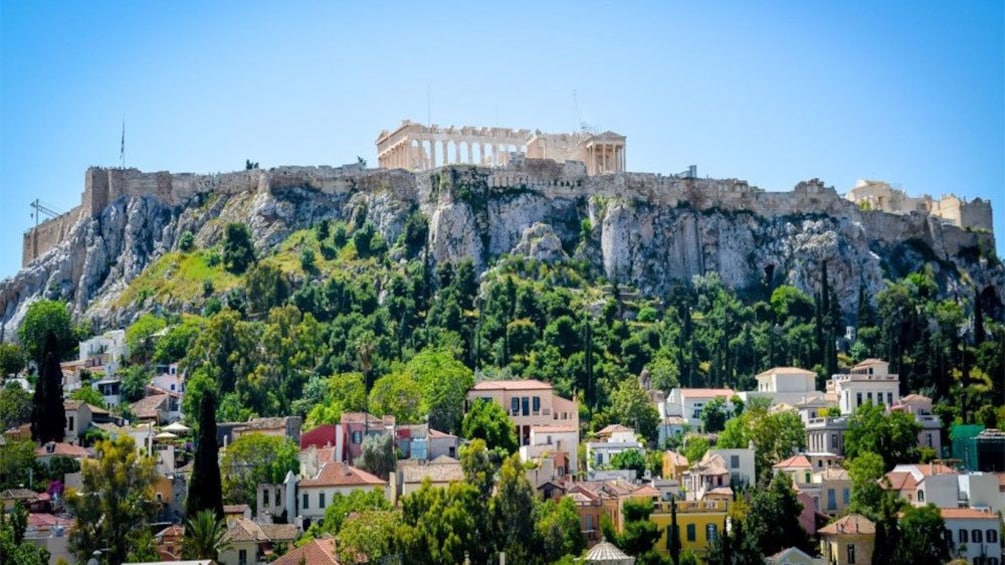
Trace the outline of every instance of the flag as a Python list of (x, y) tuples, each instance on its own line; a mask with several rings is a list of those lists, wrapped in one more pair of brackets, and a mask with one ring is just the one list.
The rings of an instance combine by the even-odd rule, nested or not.
[(123, 118), (122, 124), (122, 128), (120, 148), (120, 161), (123, 168), (124, 168), (124, 155), (125, 133), (125, 123)]

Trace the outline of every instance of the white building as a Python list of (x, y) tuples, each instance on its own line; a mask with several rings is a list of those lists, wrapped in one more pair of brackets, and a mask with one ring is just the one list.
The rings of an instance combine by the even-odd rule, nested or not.
[(125, 341), (125, 330), (113, 330), (79, 343), (79, 361), (86, 363), (90, 366), (103, 366), (107, 375), (113, 374), (118, 368), (122, 360), (128, 356), (128, 348)]
[(900, 400), (899, 389), (899, 375), (889, 373), (889, 363), (878, 359), (868, 359), (852, 367), (849, 374), (841, 374), (833, 375), (831, 380), (827, 384), (827, 391), (837, 394), (839, 407), (842, 415), (850, 415), (862, 405), (868, 403), (890, 407), (898, 404)]
[(531, 426), (529, 445), (521, 446), (519, 450), (522, 462), (536, 460), (548, 455), (558, 453), (563, 453), (568, 463), (567, 473), (574, 475), (578, 472), (578, 456), (579, 434), (578, 427), (568, 424), (548, 424)]
[(588, 442), (586, 447), (588, 472), (592, 474), (596, 471), (610, 465), (613, 457), (625, 451), (638, 451), (645, 455), (644, 445), (636, 439), (636, 435), (634, 429), (619, 426), (620, 429), (606, 436), (603, 441)]
[(768, 398), (773, 405), (783, 404), (796, 405), (823, 397), (825, 393), (816, 390), (816, 373), (796, 367), (775, 367), (756, 375), (758, 385), (756, 390), (739, 392), (738, 396), (746, 402), (753, 398)]
[(719, 449), (713, 448), (708, 450), (708, 453), (721, 456), (729, 473), (729, 479), (734, 484), (756, 485), (755, 450), (752, 444), (747, 448), (725, 449)]
[(999, 532), (1001, 525), (1001, 520), (997, 515), (986, 509), (962, 508), (941, 508), (940, 512), (953, 545), (954, 551), (970, 563), (982, 563), (988, 565), (1002, 565), (1002, 552)]
[(731, 400), (735, 393), (732, 389), (715, 389), (675, 388), (670, 391), (665, 401), (664, 409), (659, 412), (662, 418), (675, 416), (683, 417), (692, 430), (700, 429), (701, 423), (701, 412), (706, 404), (717, 398), (721, 398), (725, 403), (725, 409), (730, 412), (734, 409)]
[(308, 523), (324, 517), (326, 508), (336, 494), (348, 495), (355, 490), (379, 490), (390, 502), (391, 498), (387, 482), (367, 472), (342, 462), (329, 461), (323, 463), (319, 472), (313, 477), (302, 479), (297, 483), (298, 503), (298, 516), (305, 520), (305, 530)]

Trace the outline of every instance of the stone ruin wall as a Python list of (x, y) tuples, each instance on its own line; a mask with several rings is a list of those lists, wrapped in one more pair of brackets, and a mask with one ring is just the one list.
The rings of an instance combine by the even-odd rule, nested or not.
[[(23, 267), (60, 243), (78, 221), (98, 216), (108, 205), (123, 197), (153, 197), (170, 206), (182, 205), (196, 194), (211, 192), (230, 195), (293, 186), (307, 186), (324, 193), (335, 194), (353, 191), (370, 192), (389, 191), (405, 201), (417, 201), (429, 209), (450, 196), (432, 186), (432, 179), (449, 171), (468, 182), (484, 181), (491, 194), (500, 195), (515, 189), (531, 190), (549, 199), (574, 199), (586, 196), (635, 200), (668, 207), (687, 206), (700, 210), (744, 211), (767, 217), (804, 214), (822, 214), (865, 221), (878, 212), (865, 213), (852, 201), (816, 179), (801, 183), (789, 192), (769, 192), (738, 179), (704, 179), (652, 173), (619, 173), (589, 176), (583, 163), (518, 157), (504, 167), (447, 166), (431, 171), (415, 173), (399, 169), (365, 169), (358, 165), (307, 167), (292, 166), (204, 175), (199, 174), (158, 172), (144, 173), (136, 169), (88, 168), (80, 206), (25, 233), (22, 260)], [(991, 204), (979, 199), (958, 207), (962, 224), (991, 228)], [(973, 244), (973, 237), (953, 238), (952, 248)], [(908, 216), (931, 217), (927, 214), (915, 213)]]

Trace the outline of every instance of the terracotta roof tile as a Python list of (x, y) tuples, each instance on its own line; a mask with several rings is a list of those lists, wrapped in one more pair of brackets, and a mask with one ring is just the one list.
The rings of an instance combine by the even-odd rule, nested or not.
[(552, 385), (538, 380), (528, 379), (520, 380), (492, 380), (479, 382), (470, 390), (474, 391), (505, 390), (552, 390)]
[(335, 461), (325, 463), (321, 470), (315, 478), (301, 480), (298, 485), (302, 488), (317, 487), (348, 487), (355, 486), (359, 487), (374, 486), (382, 487), (388, 485), (385, 481), (367, 472), (344, 463)]
[(315, 539), (303, 546), (292, 550), (288, 552), (273, 562), (273, 565), (298, 565), (301, 563), (306, 563), (312, 565), (341, 565), (340, 561), (336, 558), (336, 550), (334, 540), (329, 538), (325, 539)]
[(941, 508), (940, 513), (943, 519), (992, 519), (997, 521), (998, 519), (997, 515), (988, 511), (980, 510), (972, 508)]
[(802, 454), (798, 454), (773, 465), (773, 469), (791, 469), (812, 468), (812, 465), (806, 456)]
[(90, 455), (87, 449), (67, 443), (53, 443), (51, 442), (37, 448), (35, 452), (36, 457), (59, 456), (65, 456), (75, 458), (86, 458)]
[(865, 517), (859, 514), (850, 514), (818, 530), (819, 534), (839, 535), (843, 534), (850, 535), (875, 535), (875, 524)]
[(154, 419), (160, 417), (160, 412), (165, 403), (170, 399), (169, 395), (165, 394), (156, 394), (144, 398), (130, 405), (131, 411), (140, 419)]

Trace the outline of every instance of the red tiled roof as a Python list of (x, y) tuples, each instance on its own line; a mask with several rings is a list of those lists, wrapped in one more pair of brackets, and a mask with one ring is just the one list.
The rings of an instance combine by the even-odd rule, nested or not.
[(812, 465), (805, 455), (798, 454), (773, 465), (773, 469), (789, 469), (812, 468)]
[(273, 565), (298, 565), (302, 563), (313, 565), (341, 565), (341, 562), (335, 557), (336, 551), (334, 540), (329, 539), (315, 539), (303, 546), (292, 550), (288, 552), (273, 562)]
[(184, 537), (184, 528), (179, 524), (174, 524), (155, 534), (155, 538), (161, 539), (165, 537)]
[(323, 466), (317, 477), (310, 479), (304, 479), (299, 482), (299, 487), (347, 487), (386, 486), (387, 482), (367, 472), (341, 462), (327, 462)]
[(54, 526), (61, 526), (68, 529), (74, 521), (47, 513), (30, 513), (28, 516), (28, 526), (37, 529), (50, 529)]
[(853, 535), (875, 535), (875, 524), (865, 517), (858, 514), (850, 514), (818, 530), (818, 534), (842, 535), (840, 534)]
[(224, 505), (223, 508), (225, 514), (240, 514), (245, 512), (251, 508), (246, 504), (232, 504), (230, 505)]
[(552, 390), (552, 385), (541, 381), (530, 379), (523, 379), (521, 380), (495, 380), (485, 381), (475, 384), (471, 390), (476, 391), (501, 390)]
[(885, 477), (890, 481), (891, 489), (899, 491), (913, 489), (918, 485), (912, 473), (908, 472), (888, 472)]
[(997, 521), (998, 519), (997, 515), (988, 511), (986, 511), (970, 508), (941, 508), (940, 513), (943, 519), (992, 519)]
[[(59, 456), (65, 456), (75, 458), (84, 458), (89, 457), (89, 453), (86, 449), (79, 446), (60, 442), (62, 443), (51, 443), (40, 446), (35, 451), (36, 457)], [(52, 450), (48, 450), (51, 444)]]
[(958, 472), (953, 468), (941, 463), (924, 463), (922, 464), (917, 464), (916, 467), (921, 474), (927, 477), (928, 476), (946, 474), (958, 474)]
[(880, 364), (885, 364), (886, 362), (881, 359), (871, 358), (863, 361), (852, 367), (852, 369), (856, 369)]
[(170, 397), (166, 394), (156, 394), (144, 398), (130, 405), (131, 411), (135, 414), (138, 419), (155, 419), (160, 417), (160, 410)]

